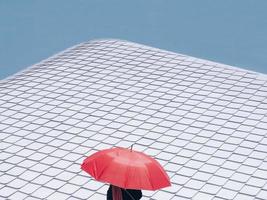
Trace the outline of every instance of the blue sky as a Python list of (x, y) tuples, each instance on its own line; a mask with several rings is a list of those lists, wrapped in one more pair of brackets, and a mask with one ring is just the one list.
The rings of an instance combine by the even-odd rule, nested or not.
[(95, 0), (48, 0), (44, 1), (38, 0), (0, 0), (0, 79), (12, 74), (40, 61), (56, 53), (81, 42), (99, 38), (115, 38), (128, 40), (180, 53), (211, 60), (260, 72), (267, 74), (267, 0), (203, 0), (199, 1), (195, 0)]

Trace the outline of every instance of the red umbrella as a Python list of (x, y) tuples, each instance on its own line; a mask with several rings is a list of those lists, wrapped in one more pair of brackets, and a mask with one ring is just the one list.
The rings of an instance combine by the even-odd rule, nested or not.
[(136, 151), (124, 148), (114, 148), (103, 150), (97, 152), (85, 159), (81, 167), (85, 171), (97, 180), (102, 182), (106, 182), (119, 187), (124, 188), (131, 189), (135, 189), (156, 190), (165, 187), (170, 186), (170, 182), (169, 178), (167, 174), (161, 166), (156, 160), (141, 152)]

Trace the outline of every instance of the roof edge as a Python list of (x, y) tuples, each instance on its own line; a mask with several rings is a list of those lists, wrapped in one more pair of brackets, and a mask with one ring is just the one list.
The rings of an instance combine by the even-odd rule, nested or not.
[(147, 45), (137, 43), (122, 39), (112, 38), (96, 38), (98, 39), (94, 39), (86, 41), (81, 42), (75, 45), (63, 50), (58, 52), (58, 53), (53, 54), (47, 58), (42, 60), (19, 71), (4, 78), (5, 79), (0, 79), (0, 83), (9, 80), (18, 76), (23, 73), (40, 64), (56, 57), (60, 55), (81, 45), (91, 43), (95, 43), (103, 41), (104, 41), (125, 42), (136, 45), (157, 50), (163, 51), (182, 56), (189, 57), (195, 59), (206, 61), (213, 63), (215, 65), (221, 65), (221, 67), (225, 67), (230, 69), (235, 70), (256, 74), (258, 79), (259, 78), (260, 78), (267, 81), (267, 74), (242, 68), (237, 66), (234, 66), (206, 59), (200, 58), (171, 51), (155, 47), (151, 47)]

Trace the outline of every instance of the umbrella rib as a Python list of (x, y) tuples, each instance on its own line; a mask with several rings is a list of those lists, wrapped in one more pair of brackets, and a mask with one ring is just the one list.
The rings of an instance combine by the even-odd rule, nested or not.
[[(148, 168), (146, 167), (145, 166), (144, 171), (148, 180), (148, 184), (149, 183), (151, 188), (153, 188), (151, 182), (151, 176)], [(141, 159), (142, 159), (142, 156), (140, 155), (137, 156)]]
[(98, 175), (97, 179), (101, 179), (101, 177), (105, 171), (109, 166), (110, 165), (105, 165), (101, 171)]
[(151, 179), (151, 175), (148, 168), (144, 168), (147, 170), (145, 170), (146, 172), (147, 178), (148, 176), (149, 183), (151, 188), (154, 189)]
[(126, 174), (128, 174), (130, 170), (129, 171), (130, 166), (129, 168), (130, 164), (130, 160), (132, 159), (129, 159), (127, 164), (126, 167), (125, 178), (126, 176), (124, 183), (124, 188), (126, 188), (125, 185), (126, 187), (129, 181), (129, 176)]

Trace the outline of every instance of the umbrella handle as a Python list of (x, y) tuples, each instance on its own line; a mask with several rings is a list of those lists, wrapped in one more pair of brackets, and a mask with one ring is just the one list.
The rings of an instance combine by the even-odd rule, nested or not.
[(126, 189), (122, 188), (128, 195), (132, 200), (136, 200), (135, 199)]
[(134, 144), (132, 144), (130, 148), (131, 152)]

